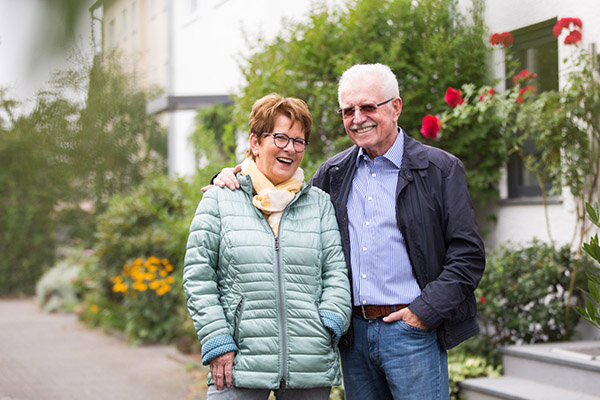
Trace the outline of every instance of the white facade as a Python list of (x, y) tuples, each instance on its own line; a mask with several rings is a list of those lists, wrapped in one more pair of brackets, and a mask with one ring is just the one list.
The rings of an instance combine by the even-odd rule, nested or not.
[[(557, 244), (566, 244), (579, 245), (574, 230), (576, 220), (573, 199), (567, 188), (563, 188), (563, 194), (558, 198), (553, 198), (547, 208), (549, 224), (547, 224), (544, 208), (541, 199), (527, 199), (523, 201), (513, 200), (508, 201), (507, 179), (503, 179), (500, 183), (501, 199), (484, 211), (493, 213), (497, 218), (497, 222), (481, 228), (487, 232), (486, 243), (489, 249), (507, 241), (514, 243), (528, 243), (534, 238), (547, 242), (551, 239)], [(554, 18), (575, 17), (582, 19), (582, 46), (589, 49), (593, 42), (600, 46), (600, 0), (578, 0), (574, 1), (554, 0), (486, 0), (485, 20), (491, 32), (509, 32)], [(565, 67), (563, 61), (574, 48), (563, 44), (564, 34), (558, 39), (559, 69), (559, 76), (564, 73)], [(492, 66), (495, 77), (504, 77), (504, 67), (501, 63), (502, 58), (500, 49), (495, 55)], [(559, 78), (559, 86), (563, 86), (564, 81)]]
[[(244, 34), (252, 45), (258, 36), (268, 39), (274, 38), (282, 29), (282, 25), (302, 21), (310, 10), (314, 0), (297, 0), (291, 1), (269, 0), (254, 0), (250, 2), (239, 0), (182, 0), (170, 2), (170, 21), (171, 27), (169, 41), (171, 64), (169, 74), (170, 79), (167, 91), (168, 95), (176, 98), (182, 96), (223, 96), (238, 93), (241, 87), (243, 78), (238, 65), (241, 55), (247, 55), (249, 51)], [(196, 113), (188, 110), (176, 110), (169, 112), (174, 119), (169, 125), (169, 174), (188, 176), (195, 172), (196, 162), (193, 149), (188, 139), (196, 127), (195, 119)], [(344, 4), (342, 0), (330, 0), (329, 4)]]

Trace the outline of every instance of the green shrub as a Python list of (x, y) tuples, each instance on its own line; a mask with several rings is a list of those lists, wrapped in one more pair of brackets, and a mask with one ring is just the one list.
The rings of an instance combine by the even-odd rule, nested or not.
[(72, 311), (80, 301), (81, 287), (79, 281), (79, 277), (85, 265), (93, 261), (92, 250), (86, 250), (76, 247), (68, 248), (67, 253), (59, 261), (59, 262), (46, 272), (36, 284), (36, 295), (38, 303), (44, 310), (51, 312), (62, 310)]
[[(579, 271), (587, 271), (592, 266), (588, 257), (577, 257), (567, 245), (559, 248), (535, 240), (530, 246), (513, 248), (510, 244), (501, 246), (489, 254), (484, 275), (475, 293), (478, 299), (478, 316), (483, 333), (475, 340), (469, 342), (472, 352), (486, 356), (495, 363), (499, 363), (498, 348), (504, 345), (566, 340), (572, 337), (578, 317), (575, 313), (567, 313), (567, 299), (572, 271), (576, 266)], [(577, 287), (582, 287), (585, 283), (584, 274), (578, 274)], [(572, 298), (580, 303), (581, 298)]]
[[(590, 323), (600, 329), (600, 276), (597, 267), (594, 272), (589, 273), (587, 286), (589, 291), (583, 291), (585, 298), (585, 306), (580, 306), (576, 307), (578, 314)], [(589, 238), (589, 242), (583, 244), (583, 250), (600, 264), (600, 242), (597, 234)], [(586, 208), (588, 217), (595, 226), (600, 227), (600, 215), (597, 201), (593, 206), (586, 202)]]
[[(166, 342), (177, 338), (181, 331), (184, 318), (188, 318), (183, 293), (181, 289), (181, 270), (189, 226), (201, 194), (199, 187), (182, 179), (171, 179), (166, 176), (160, 176), (146, 181), (134, 189), (131, 195), (112, 197), (108, 209), (98, 219), (96, 254), (98, 264), (86, 271), (83, 278), (94, 281), (96, 285), (87, 299), (87, 304), (82, 315), (94, 323), (108, 323), (113, 327), (123, 330), (131, 341)], [(95, 303), (99, 309), (89, 308)], [(207, 179), (199, 173), (200, 179)]]
[(502, 372), (502, 367), (490, 364), (486, 358), (482, 356), (472, 354), (464, 349), (463, 345), (453, 349), (448, 352), (448, 367), (450, 390), (450, 398), (453, 400), (458, 400), (462, 398), (460, 394), (460, 388), (459, 383), (466, 379), (481, 377), (499, 377)]

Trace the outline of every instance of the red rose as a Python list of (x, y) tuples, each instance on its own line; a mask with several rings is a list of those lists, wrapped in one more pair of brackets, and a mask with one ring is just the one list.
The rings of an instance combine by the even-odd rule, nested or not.
[(486, 304), (486, 300), (485, 297), (481, 296), (479, 299), (479, 302), (482, 304)]
[(567, 45), (571, 44), (575, 44), (582, 40), (582, 35), (580, 31), (576, 29), (572, 31), (571, 31), (569, 35), (567, 35), (563, 43)]
[(501, 37), (499, 33), (494, 33), (490, 35), (489, 42), (492, 46), (499, 44), (500, 42)]
[(501, 45), (507, 47), (511, 46), (513, 44), (514, 40), (514, 39), (513, 35), (509, 32), (504, 32), (502, 33), (494, 33), (490, 35), (489, 39), (489, 43), (493, 46), (497, 45)]
[(479, 101), (484, 101), (489, 94), (489, 96), (490, 98), (494, 96), (495, 92), (494, 88), (493, 87), (491, 88), (485, 92), (479, 95)]
[(464, 102), (461, 91), (453, 88), (452, 87), (448, 87), (444, 99), (450, 107), (454, 108), (459, 105), (463, 104)]
[(527, 95), (528, 92), (535, 93), (537, 92), (537, 89), (534, 87), (530, 85), (529, 85), (524, 88), (520, 88), (519, 91), (519, 95), (516, 100), (517, 103), (522, 103), (523, 101), (524, 96)]
[(553, 28), (553, 34), (555, 37), (559, 37), (563, 28), (558, 22)]
[(424, 137), (435, 140), (438, 136), (438, 132), (440, 131), (442, 124), (441, 120), (435, 116), (431, 115), (427, 115), (423, 118), (422, 127), (420, 131)]
[(577, 18), (565, 18), (559, 19), (553, 28), (553, 32), (554, 36), (559, 37), (563, 30), (564, 29), (571, 30), (567, 36), (564, 41), (565, 45), (575, 44), (581, 41), (581, 32), (578, 28), (582, 28), (582, 23), (581, 19)]
[(529, 80), (531, 79), (535, 79), (538, 75), (535, 73), (530, 73), (527, 69), (523, 69), (523, 70), (513, 77), (513, 84), (516, 85), (519, 83), (524, 83)]
[(500, 34), (500, 42), (503, 46), (508, 47), (509, 47), (513, 44), (514, 40), (514, 39), (513, 35), (509, 32), (504, 32)]

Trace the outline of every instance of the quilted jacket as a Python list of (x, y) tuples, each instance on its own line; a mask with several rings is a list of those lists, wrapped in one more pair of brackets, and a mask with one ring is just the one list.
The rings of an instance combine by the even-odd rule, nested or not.
[(202, 346), (203, 364), (209, 364), (211, 360), (229, 351), (236, 351), (233, 369), (233, 385), (237, 387), (274, 389), (322, 387), (341, 384), (336, 343), (348, 327), (351, 311), (350, 292), (346, 266), (333, 207), (326, 193), (305, 183), (284, 211), (276, 238), (264, 215), (251, 203), (252, 189), (250, 177), (238, 175), (242, 190), (213, 188), (205, 193), (191, 224), (184, 264), (183, 283), (189, 311)]

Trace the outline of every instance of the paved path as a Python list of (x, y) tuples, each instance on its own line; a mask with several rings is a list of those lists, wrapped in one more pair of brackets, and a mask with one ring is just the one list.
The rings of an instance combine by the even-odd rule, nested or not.
[(172, 400), (185, 399), (196, 400), (205, 398), (205, 371), (187, 371), (193, 359), (181, 355), (173, 346), (131, 346), (121, 339), (86, 327), (72, 314), (49, 314), (39, 310), (34, 300), (0, 300), (0, 400)]

